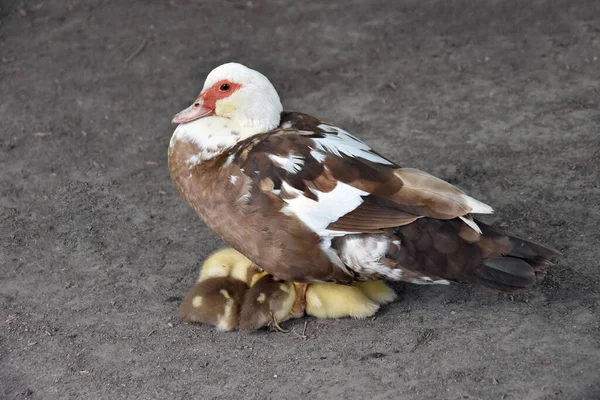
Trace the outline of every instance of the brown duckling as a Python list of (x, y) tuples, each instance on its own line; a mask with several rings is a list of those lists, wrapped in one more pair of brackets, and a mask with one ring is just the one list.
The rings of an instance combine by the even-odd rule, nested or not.
[(272, 329), (286, 332), (280, 327), (279, 323), (292, 318), (291, 312), (294, 306), (297, 295), (295, 287), (293, 283), (278, 280), (271, 275), (264, 273), (261, 277), (254, 281), (252, 285), (246, 293), (241, 310), (239, 322), (239, 329), (243, 331), (251, 331), (259, 329), (264, 326), (268, 326)]
[[(276, 280), (273, 276), (255, 267), (250, 260), (233, 248), (225, 248), (212, 253), (203, 264), (197, 283), (187, 294), (179, 312), (185, 321), (198, 322), (217, 326), (222, 330), (231, 330), (239, 326), (240, 330), (249, 331), (256, 330), (267, 325), (281, 331), (285, 331), (279, 326), (279, 322), (291, 318), (290, 312), (296, 305), (296, 291), (293, 283)], [(303, 309), (299, 316), (304, 314)]]
[(232, 330), (238, 326), (240, 310), (246, 293), (248, 289), (247, 285), (242, 281), (228, 277), (220, 277), (216, 278), (209, 278), (196, 283), (187, 293), (180, 308), (180, 315), (183, 320), (190, 322), (197, 322), (216, 326), (219, 330), (226, 331)]
[(180, 308), (180, 315), (183, 320), (190, 322), (197, 322), (216, 326), (220, 330), (231, 330), (237, 328), (239, 321), (239, 315), (244, 298), (248, 288), (248, 282), (259, 271), (252, 266), (251, 261), (233, 248), (225, 248), (212, 253), (204, 262), (197, 282), (187, 293)]

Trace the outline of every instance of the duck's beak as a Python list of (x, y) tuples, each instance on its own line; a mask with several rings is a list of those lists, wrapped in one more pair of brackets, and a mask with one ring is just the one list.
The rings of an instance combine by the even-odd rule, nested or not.
[(184, 123), (192, 121), (197, 119), (214, 113), (214, 109), (205, 106), (204, 101), (200, 96), (191, 106), (183, 110), (175, 115), (171, 122), (175, 124)]

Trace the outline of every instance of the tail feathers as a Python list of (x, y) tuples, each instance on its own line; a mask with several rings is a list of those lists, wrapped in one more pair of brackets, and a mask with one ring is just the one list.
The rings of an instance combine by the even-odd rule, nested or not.
[(508, 235), (477, 220), (475, 221), (481, 229), (484, 236), (491, 237), (508, 237), (511, 245), (511, 251), (506, 255), (533, 261), (539, 258), (551, 263), (563, 254), (559, 252), (559, 251), (551, 248), (516, 236)]
[(495, 290), (508, 293), (527, 288), (535, 283), (537, 279), (535, 272), (532, 266), (525, 261), (518, 258), (508, 257), (499, 257), (483, 260), (483, 266), (474, 272), (472, 277), (477, 283)]
[(512, 245), (512, 248), (509, 254), (511, 256), (533, 261), (537, 259), (541, 259), (551, 263), (563, 254), (558, 251), (537, 243), (526, 240), (513, 236), (509, 236), (509, 239)]
[(507, 235), (483, 223), (476, 221), (482, 230), (484, 236), (508, 239), (510, 243), (508, 252), (500, 257), (494, 257), (483, 260), (482, 266), (473, 273), (472, 280), (486, 287), (505, 293), (510, 293), (527, 288), (545, 277), (548, 269), (557, 258), (562, 255), (559, 251), (515, 236)]

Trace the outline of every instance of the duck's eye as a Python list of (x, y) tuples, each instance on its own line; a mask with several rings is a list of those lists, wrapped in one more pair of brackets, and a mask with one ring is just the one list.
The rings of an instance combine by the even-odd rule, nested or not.
[(226, 83), (222, 83), (224, 84), (220, 85), (219, 90), (223, 92), (226, 92), (230, 90), (230, 84)]

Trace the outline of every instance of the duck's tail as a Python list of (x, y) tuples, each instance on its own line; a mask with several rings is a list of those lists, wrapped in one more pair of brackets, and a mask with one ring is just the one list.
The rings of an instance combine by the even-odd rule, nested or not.
[(483, 259), (480, 268), (473, 271), (469, 280), (491, 289), (506, 293), (510, 293), (527, 288), (543, 278), (546, 274), (548, 269), (561, 254), (559, 251), (518, 237), (506, 234), (477, 220), (477, 225), (481, 228), (483, 237), (494, 242), (509, 242), (503, 254)]

